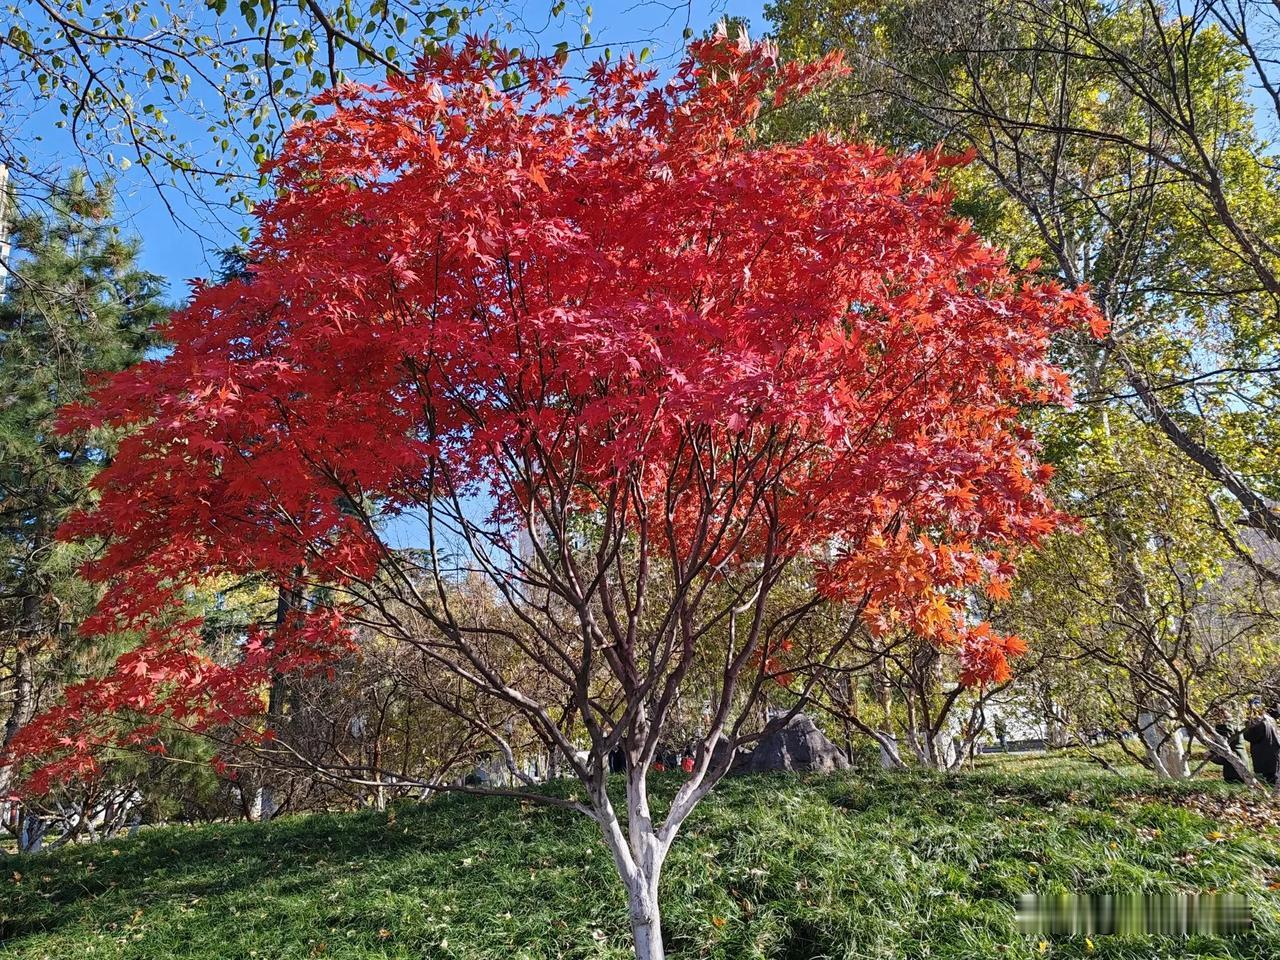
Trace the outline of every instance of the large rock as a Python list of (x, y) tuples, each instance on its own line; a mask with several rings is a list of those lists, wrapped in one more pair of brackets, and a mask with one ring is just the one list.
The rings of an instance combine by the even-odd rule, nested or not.
[(848, 768), (849, 764), (843, 752), (822, 733), (807, 715), (798, 714), (785, 725), (765, 735), (748, 755), (735, 761), (731, 773), (804, 772), (830, 772)]

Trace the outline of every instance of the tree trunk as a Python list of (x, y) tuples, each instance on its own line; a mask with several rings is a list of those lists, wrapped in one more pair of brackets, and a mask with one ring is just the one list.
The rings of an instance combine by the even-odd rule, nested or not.
[(665, 953), (661, 931), (658, 892), (660, 875), (667, 848), (655, 829), (648, 801), (646, 771), (643, 764), (633, 764), (628, 776), (627, 793), (627, 835), (635, 871), (624, 877), (628, 892), (629, 914), (637, 960), (663, 960)]
[[(21, 628), (18, 632), (14, 671), (14, 698), (0, 738), (0, 757), (5, 753), (16, 736), (35, 714), (35, 638), (39, 625), (39, 599), (33, 591), (29, 591), (23, 598), (21, 608)], [(6, 795), (12, 785), (14, 766), (0, 766), (0, 795)]]
[(42, 817), (29, 810), (20, 815), (17, 839), (18, 852), (22, 854), (34, 854), (42, 851), (44, 844), (44, 837), (48, 829), (48, 822)]
[(1164, 723), (1149, 711), (1142, 711), (1138, 717), (1139, 733), (1156, 772), (1161, 778), (1181, 780), (1189, 778), (1190, 774), (1186, 755), (1181, 738), (1176, 731), (1169, 731)]
[(255, 791), (253, 800), (250, 809), (249, 818), (255, 822), (265, 822), (271, 820), (276, 812), (276, 807), (273, 788), (269, 785), (263, 784)]
[[(250, 809), (250, 819), (259, 822), (269, 821), (275, 816), (277, 809), (274, 787), (269, 781), (274, 772), (264, 765), (261, 775), (262, 781), (255, 792)], [(285, 714), (286, 687), (284, 674), (274, 671), (268, 695), (266, 718), (267, 727), (279, 735)], [(303, 598), (301, 589), (297, 587), (289, 588), (282, 586), (278, 588), (275, 628), (277, 632), (285, 627), (291, 613), (302, 608)], [(304, 571), (300, 566), (295, 572), (300, 579)]]
[(659, 879), (664, 858), (664, 846), (649, 817), (643, 782), (644, 772), (633, 767), (628, 783), (628, 821), (624, 829), (602, 788), (595, 802), (596, 817), (627, 892), (629, 918), (637, 960), (665, 960), (665, 951), (662, 937), (658, 893)]
[(899, 749), (897, 740), (892, 732), (886, 730), (876, 737), (879, 748), (880, 769), (893, 770), (906, 770), (906, 764), (903, 760)]
[(15, 672), (15, 697), (5, 724), (3, 736), (0, 740), (0, 749), (7, 748), (19, 731), (30, 719), (34, 681), (34, 670), (33, 657), (21, 639), (16, 653)]
[(1069, 737), (1065, 726), (1057, 716), (1050, 716), (1046, 722), (1046, 746), (1051, 749), (1061, 749), (1068, 745)]
[[(0, 756), (6, 750), (18, 733), (29, 721), (33, 712), (34, 668), (33, 657), (25, 645), (21, 636), (18, 641), (19, 645), (16, 653), (15, 674), (15, 696), (0, 739)], [(7, 794), (12, 776), (12, 766), (0, 767), (0, 795)]]
[(629, 914), (637, 960), (663, 960), (665, 953), (661, 930), (656, 877), (652, 879), (641, 877), (633, 884), (628, 884)]

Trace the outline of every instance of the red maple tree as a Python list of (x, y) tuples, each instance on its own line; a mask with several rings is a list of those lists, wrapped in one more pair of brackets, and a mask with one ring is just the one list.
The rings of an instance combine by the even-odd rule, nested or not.
[[(277, 197), (260, 210), (249, 279), (197, 287), (165, 331), (173, 352), (114, 376), (66, 420), (69, 429), (108, 426), (128, 434), (97, 482), (101, 500), (63, 532), (107, 543), (88, 573), (107, 588), (90, 633), (131, 631), (139, 640), (111, 675), (82, 684), (17, 738), (15, 755), (41, 759), (32, 784), (91, 773), (103, 744), (151, 744), (158, 727), (119, 723), (120, 713), (207, 729), (262, 712), (270, 677), (318, 665), (351, 649), (353, 624), (390, 636), (514, 711), (586, 787), (585, 801), (533, 794), (598, 821), (628, 890), (638, 956), (662, 956), (656, 889), (662, 862), (683, 820), (727, 770), (735, 747), (758, 734), (759, 699), (784, 682), (794, 711), (853, 631), (911, 630), (959, 653), (968, 682), (1003, 679), (1020, 642), (967, 619), (969, 593), (1004, 591), (1014, 554), (1059, 524), (1022, 409), (1067, 400), (1066, 378), (1046, 360), (1051, 335), (1096, 320), (1085, 295), (1019, 272), (952, 213), (940, 152), (903, 156), (823, 134), (795, 144), (760, 144), (753, 134), (761, 115), (841, 70), (836, 61), (783, 66), (769, 47), (717, 38), (700, 43), (664, 88), (633, 59), (595, 64), (584, 88), (570, 85), (554, 59), (518, 58), (481, 39), (425, 56), (413, 78), (330, 91), (328, 117), (296, 127), (271, 165)], [(285, 590), (326, 589), (271, 630), (249, 636), (235, 662), (214, 662), (199, 647), (196, 621), (174, 617), (188, 589), (223, 574), (265, 576)], [(706, 706), (692, 765), (664, 819), (651, 819), (646, 782), (671, 706), (694, 680)], [(440, 557), (446, 540), (511, 614), (495, 623), (453, 602)], [(610, 752), (627, 754), (627, 811), (616, 811), (604, 788)], [(414, 517), (424, 528), (422, 550), (393, 549), (386, 519)], [(818, 638), (805, 625), (834, 608), (846, 614)]]

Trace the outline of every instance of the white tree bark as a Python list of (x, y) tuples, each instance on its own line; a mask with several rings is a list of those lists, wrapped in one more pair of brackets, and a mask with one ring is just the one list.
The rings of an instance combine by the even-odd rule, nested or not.
[(635, 877), (627, 882), (629, 915), (637, 960), (663, 960), (665, 953), (661, 929), (661, 918), (658, 897), (658, 885), (661, 857), (656, 862), (642, 863)]
[(1168, 779), (1187, 779), (1190, 775), (1189, 765), (1181, 736), (1175, 731), (1168, 731), (1163, 723), (1152, 713), (1143, 711), (1138, 717), (1139, 732), (1153, 766), (1159, 776)]
[(880, 768), (888, 770), (900, 770), (905, 769), (906, 765), (901, 756), (896, 737), (890, 732), (885, 731), (876, 737), (879, 747)]
[(250, 818), (255, 822), (266, 822), (273, 818), (276, 812), (276, 807), (273, 788), (268, 785), (262, 785), (255, 792), (250, 811)]
[(625, 827), (620, 823), (610, 800), (603, 790), (592, 800), (595, 814), (627, 892), (629, 918), (637, 960), (665, 960), (665, 949), (662, 934), (658, 891), (662, 868), (676, 831), (696, 804), (696, 798), (682, 803), (678, 798), (661, 827), (653, 824), (647, 794), (646, 772), (642, 766), (633, 763), (628, 773), (627, 786), (627, 820)]

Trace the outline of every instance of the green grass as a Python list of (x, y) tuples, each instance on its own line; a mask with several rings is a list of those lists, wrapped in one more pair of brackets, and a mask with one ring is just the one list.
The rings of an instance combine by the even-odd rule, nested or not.
[[(1210, 820), (1178, 804), (1198, 792), (1223, 793), (1222, 784), (1160, 789), (1145, 777), (1115, 777), (1068, 764), (1055, 772), (1005, 759), (963, 777), (859, 771), (828, 778), (744, 778), (726, 782), (686, 826), (669, 861), (662, 890), (669, 954), (680, 958), (1042, 958), (1280, 957), (1280, 896), (1268, 887), (1280, 878), (1278, 838)], [(593, 825), (566, 813), (510, 801), (456, 797), (386, 813), (293, 817), (269, 824), (154, 829), (115, 843), (77, 847), (38, 857), (0, 859), (0, 958), (90, 958), (544, 958), (627, 957), (628, 934), (620, 885)], [(1076, 937), (1041, 943), (1016, 931), (1013, 904), (1028, 891), (1163, 892), (1206, 890), (1245, 891), (1256, 916), (1254, 932), (1232, 938)]]

